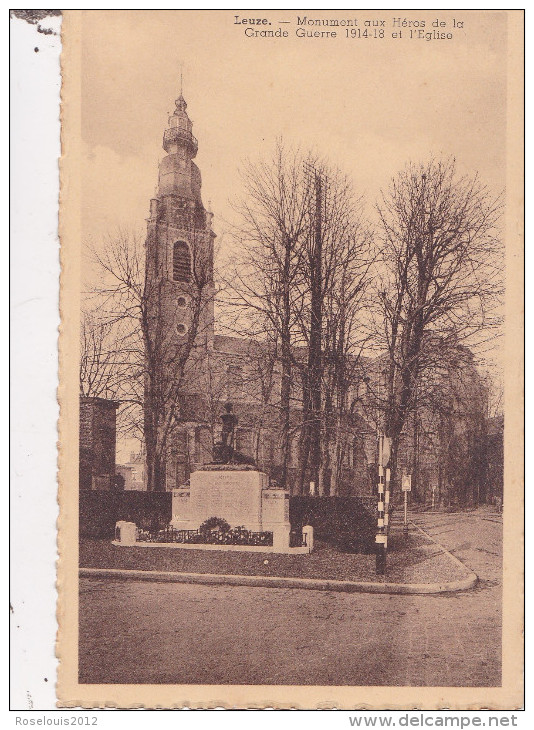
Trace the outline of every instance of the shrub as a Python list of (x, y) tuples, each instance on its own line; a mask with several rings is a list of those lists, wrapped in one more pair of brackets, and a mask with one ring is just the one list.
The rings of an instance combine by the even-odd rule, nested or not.
[(315, 529), (315, 538), (335, 546), (342, 551), (352, 552), (370, 553), (375, 551), (376, 517), (373, 507), (366, 506), (362, 499), (356, 496), (343, 497), (325, 496), (320, 497), (300, 496), (295, 496), (290, 498), (290, 520), (293, 531), (300, 532), (305, 524), (311, 524)]

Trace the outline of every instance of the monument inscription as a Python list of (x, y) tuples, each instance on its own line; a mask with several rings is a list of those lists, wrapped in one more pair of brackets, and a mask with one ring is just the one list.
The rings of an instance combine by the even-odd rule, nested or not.
[(262, 531), (262, 491), (268, 487), (268, 478), (266, 474), (255, 470), (241, 471), (237, 470), (227, 471), (199, 470), (191, 475), (188, 505), (179, 490), (173, 491), (173, 525), (179, 529), (197, 529), (203, 522), (211, 517), (219, 517), (225, 520), (233, 527), (242, 526), (251, 531)]

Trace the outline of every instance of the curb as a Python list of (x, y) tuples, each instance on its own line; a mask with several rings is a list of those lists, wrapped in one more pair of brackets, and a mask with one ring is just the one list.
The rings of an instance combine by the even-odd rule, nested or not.
[(454, 561), (461, 566), (464, 570), (468, 572), (468, 578), (475, 580), (470, 587), (474, 587), (478, 581), (478, 576), (475, 572), (471, 570), (456, 556), (442, 545), (427, 532), (423, 528), (418, 525), (412, 520), (411, 523), (418, 530), (422, 533), (431, 541), (435, 544), (447, 555)]
[[(447, 592), (454, 592), (471, 589), (478, 582), (478, 576), (471, 571), (465, 579), (442, 583), (416, 584), (360, 582), (322, 579), (295, 578), (260, 576), (211, 574), (113, 569), (79, 568), (79, 576), (84, 577), (183, 583), (213, 585), (224, 585), (279, 588), (287, 588), (355, 593), (398, 594), (433, 594)], [(451, 557), (456, 558), (445, 550)]]

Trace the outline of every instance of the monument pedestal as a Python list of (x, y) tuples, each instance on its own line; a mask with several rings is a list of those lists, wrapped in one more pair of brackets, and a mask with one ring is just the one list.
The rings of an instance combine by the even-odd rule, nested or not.
[(198, 529), (196, 528), (190, 527), (191, 522), (190, 499), (190, 488), (185, 489), (172, 490), (172, 515), (171, 524), (175, 529), (179, 530)]
[(289, 518), (289, 492), (282, 489), (265, 489), (262, 494), (262, 522), (264, 531), (268, 531), (273, 533), (273, 548), (282, 550), (289, 548), (289, 537), (291, 529)]
[(290, 524), (289, 519), (289, 493), (281, 489), (269, 489), (269, 480), (267, 475), (247, 465), (209, 465), (191, 475), (189, 489), (173, 490), (172, 507), (172, 525), (175, 529), (196, 530), (209, 518), (216, 517), (223, 519), (232, 527), (243, 527), (252, 532), (273, 532), (273, 547), (287, 549), (289, 545)]
[(289, 524), (285, 525), (278, 525), (273, 528), (269, 528), (268, 531), (273, 531), (273, 548), (275, 552), (285, 552), (289, 549), (290, 539), (290, 534), (291, 528)]

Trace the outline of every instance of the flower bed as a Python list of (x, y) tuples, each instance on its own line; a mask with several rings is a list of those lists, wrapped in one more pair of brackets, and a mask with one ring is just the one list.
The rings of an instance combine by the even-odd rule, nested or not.
[(203, 526), (198, 530), (178, 530), (170, 525), (162, 529), (152, 531), (139, 528), (137, 532), (137, 540), (140, 544), (144, 542), (155, 543), (205, 544), (212, 545), (234, 545), (257, 546), (273, 546), (273, 532), (253, 532), (241, 527), (231, 528), (227, 530), (203, 528)]

